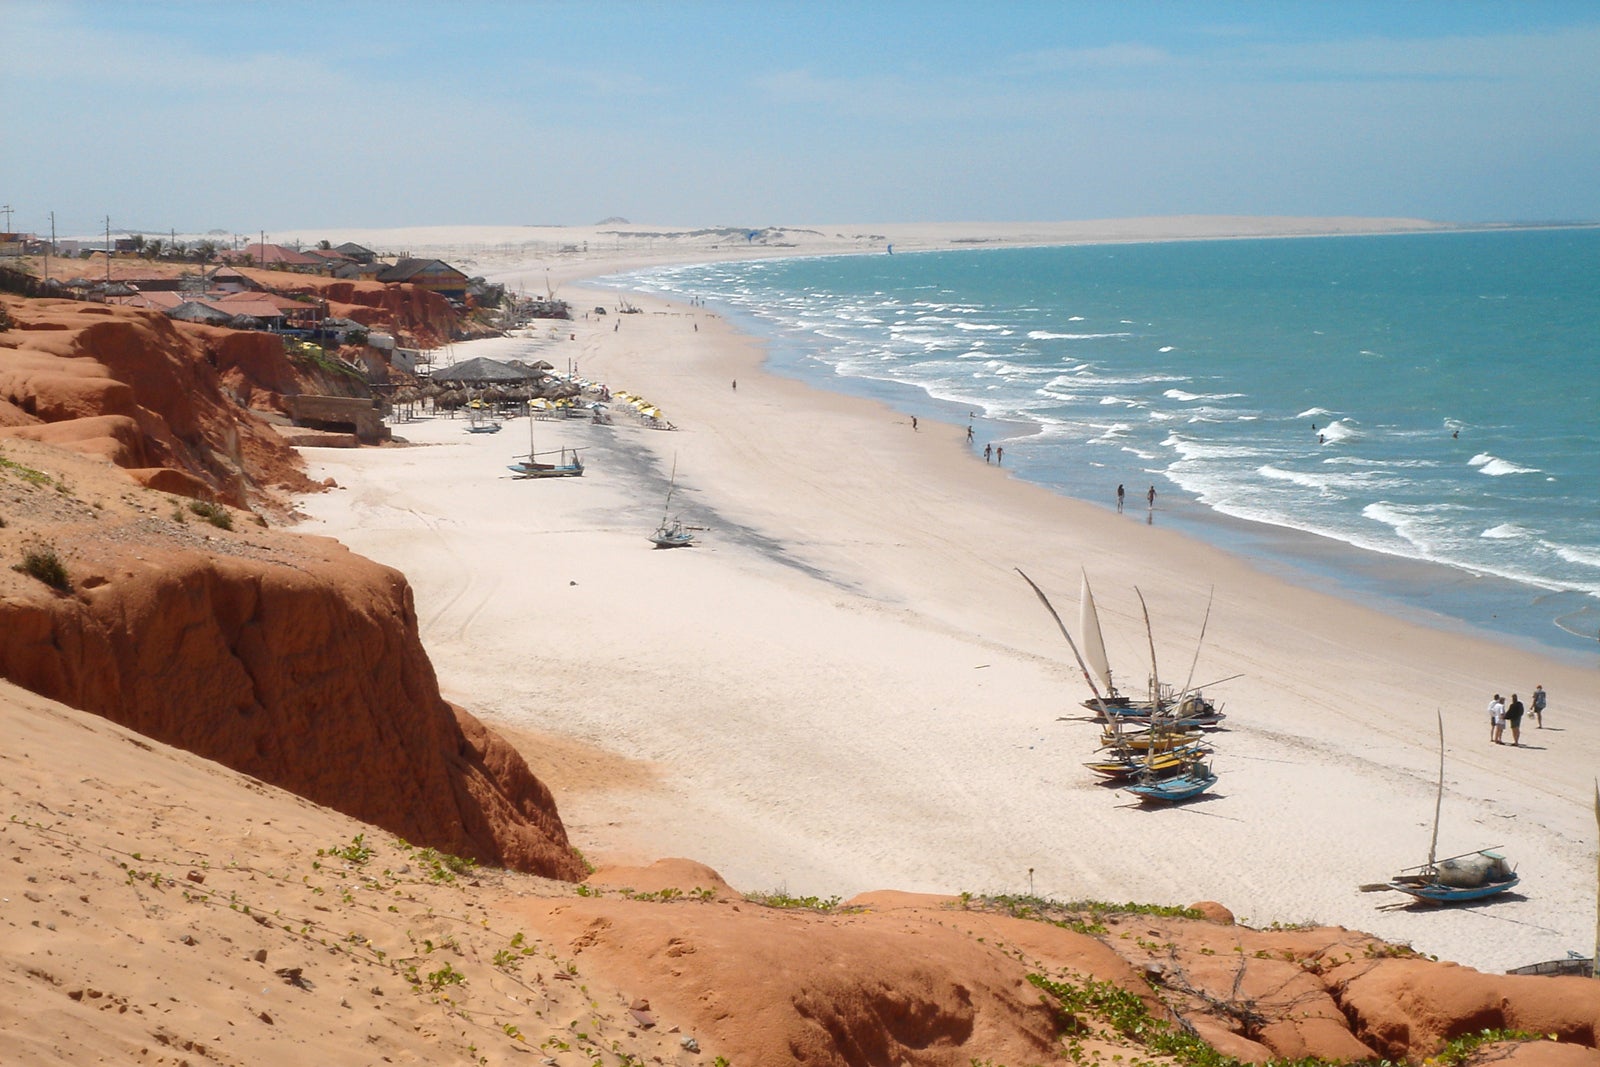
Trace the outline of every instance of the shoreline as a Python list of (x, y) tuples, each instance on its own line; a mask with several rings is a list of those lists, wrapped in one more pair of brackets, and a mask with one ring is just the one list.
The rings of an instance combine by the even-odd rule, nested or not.
[[(1563, 624), (1567, 616), (1589, 612), (1589, 597), (1577, 590), (1555, 587), (1505, 573), (1392, 552), (1323, 533), (1306, 525), (1253, 517), (1199, 502), (1177, 485), (1162, 485), (1162, 496), (1179, 502), (1168, 509), (1190, 536), (1264, 566), (1293, 583), (1338, 595), (1436, 629), (1505, 642), (1579, 668), (1593, 668), (1600, 659), (1593, 632)], [(835, 391), (881, 403), (905, 416), (940, 419), (960, 431), (966, 424), (961, 413), (971, 405), (935, 395), (915, 384), (884, 378), (839, 373), (786, 352), (789, 344), (781, 327), (739, 307), (719, 304), (715, 310), (768, 347), (767, 371), (827, 391)], [(1044, 426), (1023, 416), (1013, 420), (978, 415), (979, 441), (1021, 441), (1042, 431)], [(1060, 496), (1112, 510), (1082, 484), (1023, 474), (1026, 479)], [(1154, 239), (1148, 241), (1245, 240), (1314, 236), (1415, 236), (1415, 230), (1366, 233), (1282, 234)], [(637, 294), (625, 276), (654, 269), (642, 267), (603, 277), (608, 292)], [(1529, 227), (1464, 227), (1430, 232), (1447, 235)], [(1538, 606), (1554, 599), (1565, 606), (1558, 610)], [(870, 254), (828, 252), (816, 257)], [(664, 299), (677, 300), (679, 294), (659, 293)], [(962, 251), (943, 247), (918, 251)]]
[[(436, 445), (314, 458), (348, 490), (305, 502), (326, 531), (411, 578), (424, 639), (448, 697), (492, 721), (547, 733), (605, 753), (592, 775), (570, 774), (558, 800), (576, 844), (596, 858), (694, 857), (742, 888), (843, 895), (870, 888), (1028, 892), (1068, 899), (1220, 900), (1251, 923), (1333, 921), (1481, 967), (1501, 968), (1564, 955), (1591, 931), (1593, 825), (1584, 801), (1596, 732), (1585, 672), (1477, 636), (1437, 632), (1281, 578), (1157, 523), (1151, 527), (972, 463), (960, 430), (933, 419), (916, 430), (884, 404), (814, 389), (762, 370), (763, 346), (709, 311), (640, 298), (646, 313), (606, 322), (578, 320), (531, 342), (556, 364), (570, 351), (586, 377), (651, 397), (680, 432), (540, 424), (541, 444), (585, 442), (595, 451), (585, 478), (555, 485), (499, 479), (501, 455), (520, 448), (520, 422), (485, 443), (442, 423), (396, 431)], [(1092, 729), (1075, 721), (1083, 687), (1051, 622), (1012, 568), (1026, 569), (1070, 618), (1082, 565), (1094, 580), (1115, 668), (1133, 678), (1145, 656), (1131, 586), (1145, 589), (1166, 674), (1183, 673), (1213, 584), (1218, 595), (1196, 677), (1245, 676), (1209, 692), (1231, 716), (1217, 740), (1218, 795), (1182, 810), (1141, 812), (1078, 766), (1094, 752)], [(1442, 852), (1502, 844), (1524, 871), (1523, 893), (1490, 909), (1427, 913), (1382, 911), (1354, 888), (1418, 861), (1426, 850), (1437, 761), (1432, 709), (1447, 708), (1449, 752)], [(1552, 691), (1549, 729), (1528, 731), (1528, 750), (1488, 748), (1481, 707), (1503, 678)], [(695, 549), (653, 552), (646, 541), (675, 461), (685, 520), (714, 526)]]

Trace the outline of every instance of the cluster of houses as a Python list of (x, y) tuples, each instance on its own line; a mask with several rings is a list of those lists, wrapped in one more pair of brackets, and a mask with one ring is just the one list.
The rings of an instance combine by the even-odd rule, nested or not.
[(350, 319), (329, 315), (326, 301), (310, 294), (277, 292), (246, 275), (237, 266), (256, 266), (271, 270), (411, 285), (439, 294), (458, 309), (466, 309), (470, 298), (488, 295), (465, 274), (442, 260), (409, 258), (385, 261), (371, 250), (355, 244), (301, 251), (274, 244), (253, 244), (237, 250), (221, 250), (215, 256), (216, 263), (180, 277), (139, 277), (102, 280), (81, 277), (69, 279), (62, 288), (81, 299), (161, 310), (171, 318), (241, 329), (267, 330), (319, 341), (367, 343), (380, 348), (393, 348), (393, 339)]
[[(142, 307), (160, 311), (173, 318), (238, 329), (266, 330), (333, 344), (360, 343), (393, 350), (394, 339), (350, 319), (330, 315), (326, 301), (312, 294), (276, 291), (259, 283), (237, 268), (243, 266), (349, 280), (407, 285), (439, 295), (460, 313), (475, 307), (501, 306), (508, 325), (531, 318), (570, 318), (570, 307), (560, 300), (506, 300), (505, 288), (476, 279), (439, 259), (381, 257), (376, 252), (353, 242), (334, 246), (325, 241), (315, 248), (301, 249), (259, 242), (236, 249), (212, 249), (207, 241), (198, 269), (179, 277), (72, 278), (63, 283), (45, 282), (46, 287), (78, 299)], [(0, 234), (0, 248), (19, 254), (47, 254), (51, 246), (30, 234)], [(114, 253), (138, 254), (145, 242), (140, 238), (116, 238)], [(56, 244), (56, 255), (69, 251)], [(78, 252), (105, 252), (102, 248)]]

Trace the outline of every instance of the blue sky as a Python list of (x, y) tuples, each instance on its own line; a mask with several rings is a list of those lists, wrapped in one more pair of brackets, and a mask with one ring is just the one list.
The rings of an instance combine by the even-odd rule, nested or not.
[(1079, 219), (1180, 214), (1404, 215), (1456, 221), (1600, 220), (1600, 5), (1594, 2), (1044, 3), (614, 3), (365, 2), (0, 2), (0, 197), (20, 229), (90, 233), (110, 214), (114, 229), (201, 231), (454, 224), (589, 224), (611, 216), (672, 226)]

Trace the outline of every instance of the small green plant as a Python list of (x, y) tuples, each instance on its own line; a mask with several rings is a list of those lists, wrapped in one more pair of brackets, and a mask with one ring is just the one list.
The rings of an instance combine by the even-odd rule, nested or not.
[(195, 500), (188, 504), (189, 511), (199, 516), (212, 525), (225, 530), (233, 530), (233, 520), (231, 512), (225, 507), (214, 503)]
[(340, 360), (328, 354), (324, 347), (308, 342), (298, 341), (286, 343), (284, 347), (286, 355), (295, 362), (310, 365), (327, 372), (357, 379), (362, 379), (361, 372)]
[(1466, 1063), (1477, 1049), (1484, 1045), (1500, 1042), (1524, 1042), (1556, 1039), (1555, 1035), (1545, 1035), (1510, 1029), (1485, 1029), (1474, 1033), (1463, 1035), (1448, 1042), (1428, 1061), (1447, 1067)]
[(430, 880), (441, 883), (450, 883), (455, 881), (458, 875), (468, 873), (476, 867), (476, 861), (440, 852), (431, 848), (423, 848), (416, 852), (415, 857), (427, 872)]
[(814, 896), (793, 896), (782, 890), (777, 890), (769, 893), (754, 893), (746, 894), (746, 899), (750, 902), (769, 907), (788, 909), (805, 909), (823, 911), (832, 911), (840, 905), (841, 898), (837, 896), (822, 898)]
[(71, 584), (64, 565), (53, 547), (48, 545), (36, 545), (25, 548), (21, 562), (13, 566), (14, 570), (34, 578), (53, 588), (64, 592), (70, 590)]
[(370, 859), (373, 853), (371, 848), (364, 843), (364, 834), (357, 834), (348, 845), (325, 849), (319, 849), (316, 855), (337, 857), (358, 866), (365, 865)]
[(53, 480), (50, 475), (15, 462), (0, 455), (0, 469), (13, 473), (31, 485), (42, 487), (50, 484)]

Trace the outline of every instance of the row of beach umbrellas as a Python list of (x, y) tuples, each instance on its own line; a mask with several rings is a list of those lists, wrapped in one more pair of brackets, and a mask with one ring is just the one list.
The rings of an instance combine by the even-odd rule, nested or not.
[(634, 409), (640, 416), (649, 419), (661, 420), (664, 418), (659, 408), (643, 398), (621, 391), (612, 393), (614, 403)]

